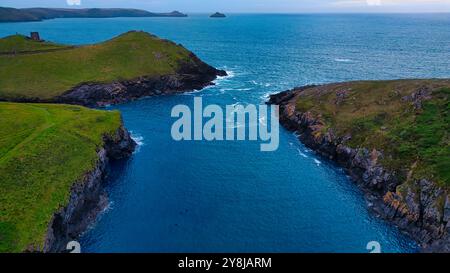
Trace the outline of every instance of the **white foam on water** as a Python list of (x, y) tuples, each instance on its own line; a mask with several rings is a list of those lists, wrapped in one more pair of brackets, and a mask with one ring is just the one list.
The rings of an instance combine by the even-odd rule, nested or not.
[(314, 159), (314, 162), (319, 166), (322, 162), (316, 159)]
[(227, 75), (225, 76), (218, 76), (216, 80), (213, 82), (217, 84), (218, 81), (226, 80), (229, 79), (234, 78), (236, 74), (235, 73), (234, 71), (230, 70), (226, 70)]
[(180, 95), (183, 95), (188, 96), (197, 94), (201, 92), (210, 88), (214, 87), (214, 85), (209, 85), (209, 86), (202, 88), (204, 89), (189, 91), (190, 92), (185, 92)]
[(142, 136), (138, 135), (133, 135), (133, 133), (131, 133), (131, 138), (138, 144), (136, 145), (143, 146), (146, 144), (143, 142), (144, 138)]
[(131, 137), (136, 143), (137, 145), (137, 150), (136, 148), (135, 153), (139, 152), (140, 151), (140, 147), (144, 146), (145, 145), (144, 141), (144, 137), (140, 136), (142, 135), (137, 134), (132, 131), (130, 131)]
[(259, 98), (265, 101), (269, 99), (269, 98), (272, 93), (270, 92), (268, 92), (264, 94)]
[(299, 149), (297, 149), (297, 150), (299, 154), (300, 155), (305, 158), (307, 158), (309, 157), (305, 154)]
[(260, 86), (269, 87), (273, 84), (270, 83), (261, 83), (254, 81), (256, 80), (251, 80), (250, 83), (254, 85)]
[(337, 62), (346, 62), (344, 63), (352, 62), (352, 60), (351, 59), (341, 58), (335, 58), (334, 61)]
[(223, 93), (227, 91), (249, 91), (254, 89), (252, 88), (221, 88), (220, 91), (221, 92)]

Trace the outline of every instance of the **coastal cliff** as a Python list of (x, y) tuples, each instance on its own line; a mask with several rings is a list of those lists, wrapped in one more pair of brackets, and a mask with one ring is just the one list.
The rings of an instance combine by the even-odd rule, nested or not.
[[(74, 240), (94, 222), (97, 216), (108, 204), (108, 200), (104, 190), (103, 182), (106, 175), (109, 161), (130, 157), (135, 148), (136, 144), (131, 138), (129, 133), (125, 130), (123, 126), (120, 126), (114, 135), (104, 137), (104, 144), (97, 153), (98, 159), (94, 169), (85, 174), (82, 180), (74, 184), (71, 190), (69, 202), (66, 206), (55, 213), (49, 225), (43, 249), (37, 251), (50, 252), (62, 252), (66, 251), (67, 242)], [(32, 248), (27, 250), (34, 251)]]
[(180, 45), (141, 31), (130, 31), (103, 43), (81, 46), (68, 46), (42, 41), (37, 41), (21, 35), (14, 35), (0, 39), (0, 109), (2, 121), (0, 155), (0, 252), (65, 252), (67, 242), (77, 238), (107, 205), (107, 198), (103, 190), (103, 181), (108, 169), (108, 162), (131, 155), (136, 144), (125, 129), (119, 112), (89, 109), (78, 105), (95, 107), (124, 102), (147, 96), (170, 94), (199, 89), (212, 84), (217, 77), (227, 75), (225, 71), (216, 69), (200, 60), (197, 56)]
[(203, 62), (195, 55), (191, 53), (189, 62), (184, 62), (179, 65), (179, 69), (173, 74), (154, 76), (143, 76), (133, 80), (115, 81), (111, 83), (84, 83), (66, 92), (62, 95), (56, 98), (56, 102), (62, 103), (77, 104), (87, 106), (102, 106), (112, 104), (116, 104), (134, 100), (144, 97), (173, 94), (180, 93), (192, 90), (200, 90), (209, 85), (212, 85), (214, 80), (219, 76), (227, 76), (225, 71), (216, 69)]
[(2, 123), (0, 153), (0, 252), (57, 252), (65, 250), (66, 241), (74, 239), (90, 224), (108, 202), (103, 190), (103, 180), (108, 170), (109, 161), (131, 156), (136, 144), (124, 127), (119, 111), (102, 111), (73, 105), (55, 104), (36, 104), (0, 102), (1, 119)]
[(369, 208), (407, 233), (420, 244), (424, 252), (450, 252), (450, 205), (448, 171), (448, 154), (449, 150), (448, 135), (448, 101), (450, 80), (405, 80), (401, 81), (356, 82), (300, 87), (271, 96), (268, 103), (280, 105), (280, 123), (289, 130), (297, 132), (301, 141), (322, 156), (339, 163), (366, 193), (366, 198)]

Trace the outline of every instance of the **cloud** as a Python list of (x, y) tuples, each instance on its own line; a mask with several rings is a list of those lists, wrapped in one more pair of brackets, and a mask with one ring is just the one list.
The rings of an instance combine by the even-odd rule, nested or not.
[(382, 3), (381, 0), (366, 0), (367, 4), (367, 5), (372, 6), (381, 6)]
[(72, 6), (77, 5), (77, 6), (81, 5), (81, 0), (66, 0), (67, 4), (67, 5)]

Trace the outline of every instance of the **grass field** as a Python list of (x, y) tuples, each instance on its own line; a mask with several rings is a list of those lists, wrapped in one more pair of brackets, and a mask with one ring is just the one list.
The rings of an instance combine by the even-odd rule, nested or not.
[(3, 127), (0, 131), (0, 252), (21, 252), (31, 245), (42, 247), (49, 222), (56, 211), (67, 204), (71, 187), (75, 181), (79, 181), (83, 175), (94, 167), (97, 160), (97, 150), (103, 142), (103, 136), (114, 133), (121, 124), (120, 114), (116, 111), (112, 112), (93, 110), (77, 106), (42, 104), (21, 104), (0, 102), (0, 123)]
[[(83, 46), (70, 49), (30, 54), (0, 55), (0, 99), (16, 100), (22, 98), (38, 98), (44, 100), (49, 100), (82, 83), (91, 82), (111, 82), (117, 80), (128, 80), (143, 76), (157, 76), (173, 74), (178, 70), (180, 63), (190, 61), (190, 52), (182, 47), (144, 32), (128, 32), (113, 39), (100, 44)], [(64, 46), (31, 41), (23, 41), (23, 37), (17, 36), (11, 36), (0, 40), (0, 53), (3, 49), (7, 51), (14, 47), (18, 47), (24, 50), (42, 50), (49, 47), (60, 48)]]
[[(412, 171), (411, 179), (428, 178), (442, 185), (450, 186), (450, 80), (400, 80), (396, 81), (369, 81), (326, 85), (308, 89), (299, 96), (296, 107), (300, 112), (310, 111), (317, 115), (321, 115), (325, 123), (324, 131), (332, 127), (339, 136), (352, 135), (348, 145), (352, 147), (364, 147), (370, 149), (382, 150), (385, 155), (382, 161), (383, 165), (393, 170), (400, 170), (400, 179), (405, 180), (407, 172)], [(431, 99), (423, 100), (421, 109), (414, 107), (414, 102), (405, 98), (423, 88), (431, 90)]]
[(41, 51), (67, 49), (72, 47), (69, 46), (61, 45), (49, 42), (37, 42), (32, 40), (25, 36), (21, 35), (13, 35), (0, 39), (0, 54), (19, 54), (25, 52), (29, 53), (31, 52), (35, 53)]

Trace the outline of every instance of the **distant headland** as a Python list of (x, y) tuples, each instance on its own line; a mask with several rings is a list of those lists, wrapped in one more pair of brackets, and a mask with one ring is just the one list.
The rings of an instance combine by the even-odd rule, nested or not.
[(226, 16), (225, 14), (218, 12), (217, 12), (213, 14), (209, 17), (214, 18), (225, 18)]
[(28, 8), (20, 9), (0, 7), (0, 22), (19, 22), (40, 21), (58, 18), (103, 18), (126, 17), (187, 17), (187, 15), (177, 11), (166, 13), (155, 13), (143, 10), (135, 9), (108, 8), (106, 9), (101, 8), (79, 9), (48, 8)]

